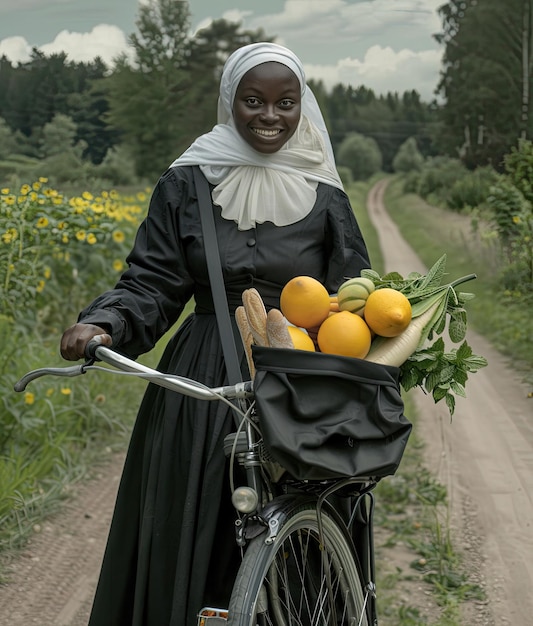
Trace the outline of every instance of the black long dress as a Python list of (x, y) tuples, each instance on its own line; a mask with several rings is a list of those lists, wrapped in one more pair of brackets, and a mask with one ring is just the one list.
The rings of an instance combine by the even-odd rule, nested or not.
[[(223, 403), (196, 401), (149, 384), (137, 417), (127, 455), (89, 626), (194, 626), (198, 610), (205, 605), (226, 607), (239, 558), (234, 539), (233, 515), (222, 439), (233, 429), (233, 417)], [(185, 375), (215, 387), (225, 383), (225, 368), (210, 292), (195, 187), (190, 166), (167, 170), (154, 190), (147, 217), (139, 230), (128, 260), (129, 267), (114, 289), (100, 296), (80, 314), (79, 321), (108, 326), (118, 350), (135, 357), (149, 350), (174, 323), (190, 298), (195, 297), (196, 311), (188, 317), (168, 343), (159, 366), (160, 370)], [(235, 223), (221, 219), (219, 207), (214, 209), (222, 266), (231, 310), (241, 303), (242, 290), (254, 287), (261, 293), (267, 307), (279, 307), (280, 288), (295, 275), (313, 275), (333, 293), (345, 278), (354, 276), (369, 265), (367, 250), (346, 195), (338, 189), (319, 183), (316, 203), (309, 215), (295, 224), (281, 228), (267, 222), (247, 231), (239, 231)]]

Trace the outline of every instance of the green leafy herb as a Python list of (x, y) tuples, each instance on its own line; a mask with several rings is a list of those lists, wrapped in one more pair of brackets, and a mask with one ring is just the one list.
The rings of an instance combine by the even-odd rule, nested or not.
[[(424, 327), (418, 349), (400, 366), (400, 383), (406, 391), (418, 386), (431, 395), (435, 402), (445, 400), (451, 416), (455, 409), (455, 396), (466, 397), (465, 387), (469, 374), (477, 371), (488, 364), (484, 357), (475, 355), (465, 339), (467, 331), (467, 314), (464, 304), (473, 298), (474, 294), (456, 291), (457, 286), (476, 277), (474, 273), (442, 285), (445, 275), (446, 255), (443, 255), (430, 269), (425, 276), (414, 272), (403, 278), (397, 271), (381, 276), (373, 270), (362, 270), (361, 275), (371, 279), (374, 283), (377, 289), (387, 287), (400, 291), (410, 300), (413, 319), (434, 308), (431, 318)], [(443, 334), (447, 327), (450, 340), (455, 344), (462, 343), (458, 348), (446, 352), (443, 338), (439, 337), (432, 345), (426, 346), (427, 341)]]

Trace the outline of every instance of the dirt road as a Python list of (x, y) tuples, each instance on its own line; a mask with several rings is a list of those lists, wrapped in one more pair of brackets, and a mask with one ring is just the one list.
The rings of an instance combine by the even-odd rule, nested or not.
[[(487, 357), (489, 365), (472, 376), (467, 383), (467, 399), (459, 399), (452, 423), (444, 406), (437, 405), (422, 393), (416, 395), (422, 417), (419, 427), (427, 446), (427, 460), (438, 480), (447, 486), (450, 501), (455, 543), (460, 547), (462, 543), (471, 547), (467, 533), (478, 534), (482, 566), (482, 577), (488, 596), (489, 608), (494, 624), (511, 624), (515, 626), (528, 626), (533, 623), (533, 400), (527, 397), (528, 390), (508, 363), (481, 337), (469, 330), (467, 338), (475, 353)], [(383, 194), (386, 181), (381, 181), (372, 190), (368, 199), (369, 213), (379, 235), (381, 248), (384, 252), (386, 271), (396, 270), (405, 276), (411, 271), (426, 273), (427, 269), (409, 246), (405, 242), (383, 206)], [(442, 228), (447, 229), (446, 213), (443, 213)]]
[[(452, 424), (445, 409), (419, 394), (418, 398), (423, 418), (418, 425), (427, 444), (427, 457), (439, 480), (447, 486), (451, 505), (454, 544), (466, 546), (481, 568), (480, 576), (488, 594), (489, 604), (463, 624), (530, 626), (533, 620), (533, 402), (508, 365), (482, 338), (470, 331), (468, 339), (475, 352), (487, 357), (489, 366), (472, 377), (467, 386), (468, 400), (459, 400)], [(115, 455), (96, 472), (94, 479), (76, 486), (74, 497), (67, 502), (61, 514), (43, 524), (36, 532), (21, 556), (15, 560), (9, 584), (0, 587), (0, 626), (86, 626), (89, 609), (95, 587), (123, 460), (122, 455)], [(406, 274), (414, 269), (423, 273), (427, 270), (401, 237), (382, 205), (382, 184), (374, 188), (369, 198), (370, 214), (379, 234), (387, 268)]]

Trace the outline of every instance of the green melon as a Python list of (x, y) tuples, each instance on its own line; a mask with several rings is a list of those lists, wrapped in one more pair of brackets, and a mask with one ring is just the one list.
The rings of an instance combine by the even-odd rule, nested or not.
[(354, 277), (344, 282), (339, 288), (337, 293), (339, 309), (342, 311), (347, 311), (358, 314), (362, 316), (366, 301), (370, 293), (374, 292), (375, 286), (372, 280), (362, 277)]

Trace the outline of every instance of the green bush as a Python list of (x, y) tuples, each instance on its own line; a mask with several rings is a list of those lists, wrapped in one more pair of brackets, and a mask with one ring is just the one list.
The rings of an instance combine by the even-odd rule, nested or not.
[(398, 173), (405, 173), (413, 171), (419, 171), (422, 167), (424, 163), (424, 158), (418, 149), (416, 138), (410, 137), (400, 146), (392, 162), (393, 170)]
[(419, 171), (410, 171), (404, 180), (404, 192), (418, 194), (427, 201), (459, 211), (469, 207), (477, 207), (485, 203), (489, 195), (491, 186), (497, 178), (496, 172), (490, 167), (481, 167), (473, 171), (468, 170), (458, 159), (452, 159), (448, 157), (436, 157), (427, 160)]
[(367, 180), (382, 169), (382, 155), (379, 147), (376, 141), (372, 138), (356, 133), (351, 133), (344, 139), (339, 148), (337, 158), (338, 165), (346, 167), (350, 170), (355, 181), (363, 180)]
[(444, 195), (448, 208), (459, 211), (469, 207), (472, 208), (485, 204), (490, 193), (491, 185), (497, 180), (497, 173), (490, 167), (481, 167), (471, 172), (468, 171), (452, 185), (448, 192), (444, 191)]
[(511, 297), (527, 297), (533, 300), (533, 215), (532, 204), (524, 195), (520, 189), (513, 184), (513, 177), (502, 175), (497, 182), (491, 189), (491, 193), (488, 199), (488, 205), (492, 211), (492, 222), (497, 231), (509, 264), (502, 269), (502, 281), (506, 288), (506, 294)]
[(465, 175), (466, 169), (460, 160), (446, 157), (435, 157), (427, 161), (420, 173), (418, 188), (418, 194), (425, 199), (430, 199), (433, 195), (442, 201), (446, 193), (455, 183)]
[(132, 156), (125, 146), (118, 146), (109, 150), (100, 165), (94, 167), (94, 172), (100, 179), (109, 181), (112, 185), (119, 186), (137, 185), (139, 181), (135, 171), (134, 161)]

